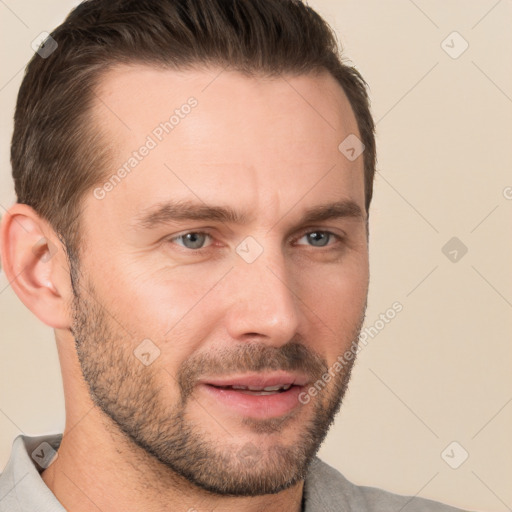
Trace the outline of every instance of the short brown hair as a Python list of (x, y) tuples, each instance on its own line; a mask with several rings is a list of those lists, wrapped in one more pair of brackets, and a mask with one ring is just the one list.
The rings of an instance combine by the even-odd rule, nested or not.
[(88, 0), (77, 6), (51, 35), (59, 46), (49, 55), (35, 53), (28, 65), (18, 96), (11, 150), (12, 170), (18, 202), (28, 204), (53, 227), (70, 252), (79, 253), (79, 234), (80, 205), (85, 194), (107, 175), (108, 148), (102, 143), (98, 130), (93, 129), (90, 114), (98, 81), (111, 66), (121, 63), (142, 63), (179, 69), (214, 65), (252, 75), (278, 76), (283, 73), (296, 74), (328, 70), (343, 88), (356, 117), (361, 138), (364, 145), (365, 201), (367, 211), (371, 202), (376, 159), (374, 129), (365, 82), (357, 70), (344, 63), (333, 31), (315, 11), (298, 0)]

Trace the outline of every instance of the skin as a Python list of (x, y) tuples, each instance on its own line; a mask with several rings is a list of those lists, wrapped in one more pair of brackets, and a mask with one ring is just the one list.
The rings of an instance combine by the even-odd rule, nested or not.
[[(44, 481), (67, 510), (153, 511), (230, 510), (300, 511), (303, 487), (303, 470), (320, 444), (341, 401), (349, 376), (349, 366), (307, 403), (282, 416), (264, 419), (248, 418), (221, 403), (204, 391), (197, 380), (206, 376), (242, 375), (263, 364), (262, 373), (271, 371), (268, 361), (303, 372), (311, 385), (356, 340), (364, 315), (368, 286), (368, 252), (362, 157), (350, 162), (337, 147), (350, 134), (359, 135), (353, 112), (340, 86), (327, 73), (270, 79), (214, 69), (199, 69), (180, 72), (135, 65), (111, 69), (101, 81), (91, 118), (112, 148), (111, 176), (145, 141), (148, 134), (193, 95), (199, 104), (119, 183), (101, 200), (91, 192), (84, 197), (81, 241), (85, 245), (71, 282), (69, 261), (53, 229), (27, 205), (15, 204), (2, 221), (2, 263), (15, 291), (28, 308), (55, 331), (65, 391), (66, 423), (58, 458), (43, 473)], [(135, 226), (135, 219), (147, 208), (169, 198), (229, 207), (248, 216), (248, 223), (221, 222), (215, 219), (172, 221), (150, 230)], [(193, 424), (188, 442), (203, 440), (209, 449), (209, 461), (199, 469), (210, 473), (200, 483), (179, 475), (168, 459), (179, 449), (156, 441), (185, 432)], [(311, 224), (300, 222), (305, 210), (342, 199), (358, 205), (362, 215), (328, 219)], [(234, 487), (256, 475), (275, 485), (274, 494), (228, 495), (206, 489), (205, 480), (219, 485), (230, 477)], [(149, 366), (142, 364), (132, 353), (147, 338), (159, 348), (159, 354)], [(264, 251), (250, 264), (234, 249), (250, 235)], [(190, 232), (208, 232), (202, 252), (198, 255), (176, 236)], [(307, 233), (333, 232), (326, 246), (313, 245)], [(303, 348), (295, 363), (288, 349), (294, 343)], [(148, 445), (160, 451), (151, 455)]]

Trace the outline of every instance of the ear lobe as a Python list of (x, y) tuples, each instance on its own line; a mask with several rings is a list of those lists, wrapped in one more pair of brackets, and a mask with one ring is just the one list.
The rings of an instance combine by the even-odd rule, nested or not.
[(2, 266), (10, 285), (23, 303), (44, 323), (54, 328), (68, 329), (71, 325), (68, 305), (72, 295), (68, 264), (63, 247), (52, 228), (30, 206), (17, 203), (2, 218), (0, 238)]

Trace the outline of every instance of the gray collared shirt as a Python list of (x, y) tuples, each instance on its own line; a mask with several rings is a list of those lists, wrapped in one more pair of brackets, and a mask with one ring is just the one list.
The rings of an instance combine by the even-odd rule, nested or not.
[[(462, 512), (458, 509), (422, 498), (401, 496), (374, 488), (357, 486), (351, 483), (336, 470), (315, 457), (304, 485), (305, 512)], [(62, 434), (34, 437), (20, 435), (14, 440), (10, 458), (0, 478), (0, 512), (67, 512), (43, 481), (40, 473), (48, 466), (60, 445)]]

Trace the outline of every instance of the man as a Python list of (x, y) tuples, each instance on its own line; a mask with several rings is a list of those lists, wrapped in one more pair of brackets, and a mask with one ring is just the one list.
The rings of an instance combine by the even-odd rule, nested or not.
[(375, 163), (373, 123), (362, 77), (341, 62), (331, 30), (311, 8), (292, 0), (162, 0), (150, 2), (93, 0), (80, 4), (52, 34), (30, 62), (19, 93), (12, 146), (13, 173), (18, 201), (2, 219), (2, 262), (10, 284), (27, 307), (55, 331), (63, 377), (67, 420), (63, 436), (18, 437), (0, 481), (0, 511), (211, 511), (456, 510), (434, 502), (354, 485), (315, 457), (346, 391), (357, 343), (365, 311), (368, 286), (368, 217)]

